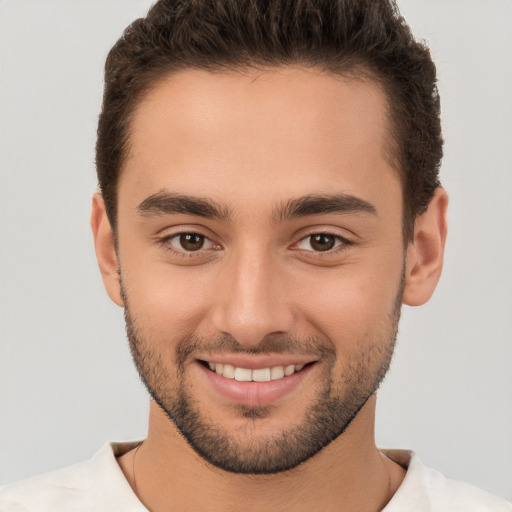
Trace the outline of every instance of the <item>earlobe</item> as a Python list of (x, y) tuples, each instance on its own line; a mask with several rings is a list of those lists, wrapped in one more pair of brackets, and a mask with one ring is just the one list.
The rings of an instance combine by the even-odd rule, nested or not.
[(107, 215), (103, 197), (98, 191), (93, 197), (92, 203), (91, 220), (91, 226), (94, 239), (96, 255), (105, 288), (109, 296), (113, 302), (122, 307), (123, 303), (118, 268), (119, 268), (115, 245), (113, 232)]
[(447, 224), (446, 217), (448, 201), (448, 195), (444, 189), (438, 187), (426, 211), (416, 219), (415, 224), (414, 236), (407, 249), (406, 260), (405, 286), (403, 297), (403, 303), (408, 305), (415, 306), (421, 305), (427, 302), (433, 294), (441, 275), (444, 255), (444, 250), (447, 233)]

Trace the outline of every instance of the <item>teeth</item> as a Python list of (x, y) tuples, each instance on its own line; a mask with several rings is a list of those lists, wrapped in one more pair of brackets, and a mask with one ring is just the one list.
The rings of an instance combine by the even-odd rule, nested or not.
[(234, 379), (241, 382), (248, 382), (252, 381), (257, 382), (267, 382), (273, 380), (277, 380), (290, 375), (303, 369), (306, 364), (289, 365), (285, 367), (283, 366), (278, 366), (266, 368), (254, 369), (254, 370), (243, 368), (235, 367), (229, 364), (225, 364), (208, 362), (208, 365), (211, 370), (224, 377), (230, 379)]
[(223, 368), (223, 370), (222, 375), (227, 378), (232, 379), (235, 377), (235, 367), (231, 366), (233, 365), (225, 364)]
[(271, 375), (270, 368), (266, 368), (262, 369), (256, 369), (252, 370), (252, 380), (257, 382), (261, 382), (270, 381), (271, 379)]
[(276, 380), (284, 377), (284, 368), (281, 366), (275, 366), (277, 367), (272, 367), (270, 371), (270, 376), (271, 380)]
[(286, 366), (284, 370), (284, 374), (285, 376), (289, 376), (293, 374), (295, 371), (295, 365), (288, 365), (290, 366)]
[(234, 376), (235, 380), (240, 381), (251, 381), (252, 379), (252, 371), (249, 369), (241, 368), (237, 368), (236, 367)]

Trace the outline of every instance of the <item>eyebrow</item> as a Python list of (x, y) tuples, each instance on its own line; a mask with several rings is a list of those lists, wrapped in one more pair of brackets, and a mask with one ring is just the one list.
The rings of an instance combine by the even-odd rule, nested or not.
[(336, 214), (361, 213), (367, 213), (378, 216), (377, 210), (374, 205), (358, 197), (348, 194), (330, 194), (326, 195), (309, 195), (295, 199), (290, 200), (275, 210), (274, 215), (276, 222), (292, 219), (292, 218), (333, 213)]
[(172, 193), (163, 190), (148, 197), (139, 204), (138, 211), (144, 216), (155, 216), (169, 214), (183, 214), (209, 218), (215, 218), (221, 220), (228, 220), (230, 217), (229, 209), (218, 204), (210, 199), (199, 197)]
[[(329, 214), (368, 213), (377, 216), (377, 210), (371, 203), (350, 194), (328, 194), (326, 195), (309, 195), (290, 200), (275, 208), (272, 217), (276, 223), (304, 216)], [(173, 193), (163, 190), (150, 196), (141, 202), (137, 209), (142, 216), (156, 216), (168, 214), (183, 214), (228, 221), (231, 217), (231, 212), (227, 206), (223, 206), (210, 199), (194, 196)]]

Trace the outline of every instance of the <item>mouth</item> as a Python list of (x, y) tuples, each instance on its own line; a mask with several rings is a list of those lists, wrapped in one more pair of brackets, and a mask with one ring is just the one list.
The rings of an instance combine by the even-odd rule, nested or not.
[[(241, 357), (238, 362), (235, 357), (226, 358), (222, 362), (203, 359), (198, 359), (196, 368), (201, 370), (198, 375), (202, 376), (206, 385), (215, 396), (221, 397), (229, 403), (250, 406), (266, 406), (288, 397), (295, 396), (306, 382), (310, 382), (310, 376), (319, 361), (300, 361), (300, 357), (294, 361), (288, 356), (285, 361), (269, 361)], [(226, 359), (230, 360), (229, 364)]]
[(313, 362), (305, 363), (272, 366), (253, 369), (235, 366), (230, 364), (217, 363), (209, 361), (200, 361), (200, 363), (211, 371), (227, 379), (233, 379), (239, 382), (266, 382), (278, 380), (291, 376), (296, 373), (302, 371), (305, 367), (313, 364)]

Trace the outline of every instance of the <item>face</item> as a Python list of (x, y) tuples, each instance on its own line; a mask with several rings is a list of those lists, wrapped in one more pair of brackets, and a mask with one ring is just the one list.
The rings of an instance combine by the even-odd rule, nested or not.
[(404, 261), (401, 184), (387, 157), (386, 97), (376, 84), (295, 67), (243, 73), (190, 70), (179, 72), (162, 81), (140, 105), (133, 120), (131, 147), (118, 187), (118, 256), (129, 339), (136, 365), (153, 398), (202, 457), (227, 471), (254, 473), (274, 472), (292, 468), (311, 457), (342, 433), (375, 390), (388, 369), (397, 329), (403, 286)]

